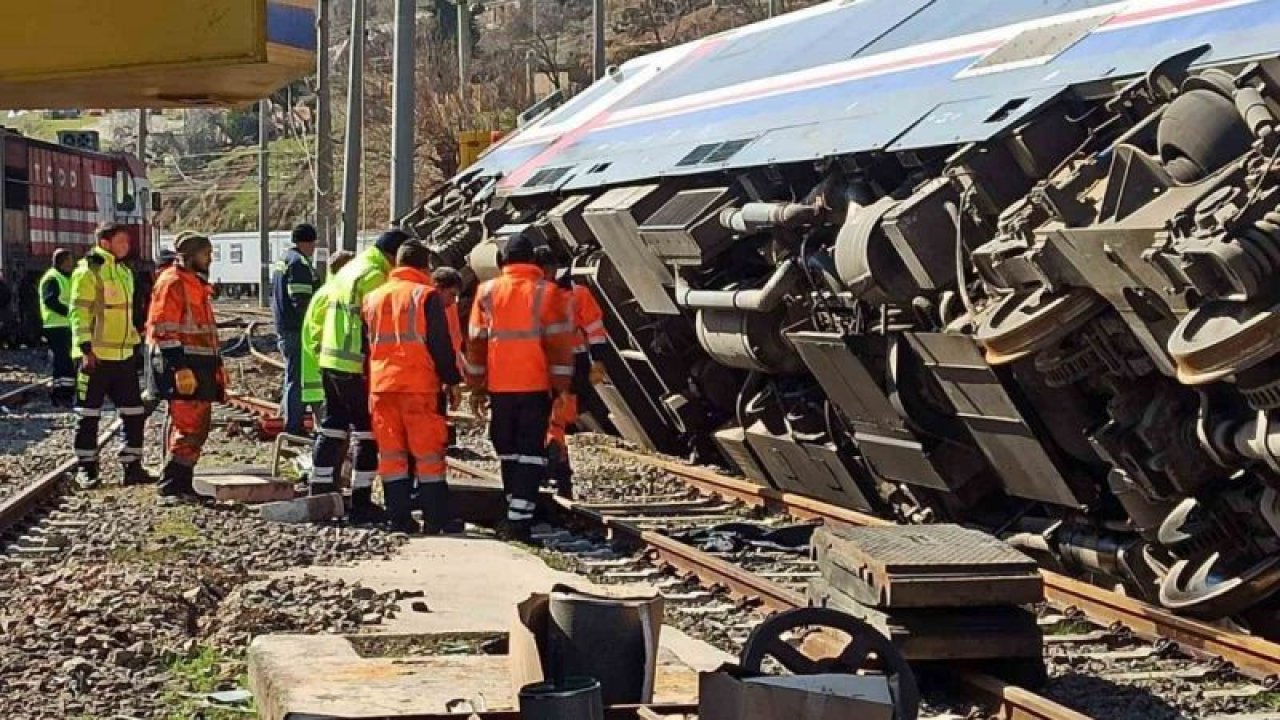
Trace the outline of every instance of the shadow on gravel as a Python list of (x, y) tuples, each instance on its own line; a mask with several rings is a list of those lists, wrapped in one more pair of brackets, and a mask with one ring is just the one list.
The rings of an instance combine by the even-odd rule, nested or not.
[(1053, 678), (1039, 691), (1042, 695), (1094, 718), (1124, 719), (1129, 718), (1141, 718), (1145, 720), (1196, 720), (1203, 717), (1203, 709), (1180, 708), (1155, 694), (1159, 689), (1119, 684), (1101, 677), (1073, 672), (1069, 672)]

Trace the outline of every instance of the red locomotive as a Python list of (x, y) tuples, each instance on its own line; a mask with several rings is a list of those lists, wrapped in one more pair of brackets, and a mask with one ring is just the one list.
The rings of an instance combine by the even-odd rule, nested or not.
[(38, 343), (40, 324), (36, 282), (50, 265), (52, 253), (58, 248), (70, 249), (78, 258), (94, 245), (94, 227), (109, 220), (126, 225), (135, 240), (130, 261), (137, 277), (138, 298), (145, 297), (153, 270), (151, 213), (155, 200), (141, 160), (129, 154), (98, 152), (96, 132), (60, 133), (61, 145), (30, 138), (0, 127), (0, 168), (4, 168), (0, 194), (4, 217), (0, 225), (0, 277), (5, 288), (0, 288), (0, 341), (16, 345)]

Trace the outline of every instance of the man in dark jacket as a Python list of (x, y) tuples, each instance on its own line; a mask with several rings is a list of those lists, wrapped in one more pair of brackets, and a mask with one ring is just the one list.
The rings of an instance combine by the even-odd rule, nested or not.
[(76, 380), (75, 366), (71, 356), (70, 304), (71, 300), (71, 273), (74, 267), (74, 259), (70, 251), (60, 248), (53, 253), (52, 266), (42, 277), (39, 284), (40, 304), (43, 332), (48, 343), (52, 358), (52, 381), (50, 398), (54, 405), (70, 407), (73, 402)]
[(279, 348), (285, 363), (285, 381), (281, 404), (285, 432), (299, 436), (304, 432), (301, 368), (301, 330), (306, 311), (317, 285), (312, 259), (316, 248), (317, 232), (310, 224), (300, 224), (292, 230), (292, 246), (275, 266), (272, 283), (272, 309), (278, 336)]

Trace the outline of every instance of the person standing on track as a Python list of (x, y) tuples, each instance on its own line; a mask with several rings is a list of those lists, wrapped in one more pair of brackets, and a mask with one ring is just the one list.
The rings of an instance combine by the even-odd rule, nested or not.
[(75, 390), (75, 366), (71, 354), (72, 339), (69, 319), (71, 298), (71, 275), (75, 262), (70, 251), (59, 247), (52, 255), (52, 266), (41, 278), (38, 285), (43, 332), (50, 349), (52, 361), (52, 375), (50, 399), (55, 406), (70, 407), (73, 401)]
[(272, 312), (278, 336), (279, 349), (285, 364), (285, 381), (281, 404), (285, 433), (300, 435), (304, 432), (301, 369), (302, 354), (300, 337), (304, 317), (317, 285), (312, 259), (316, 248), (317, 230), (309, 224), (298, 224), (292, 231), (291, 237), (293, 245), (275, 265), (272, 280)]
[(349, 437), (355, 450), (352, 465), (351, 520), (357, 524), (382, 520), (382, 509), (372, 502), (372, 484), (377, 470), (377, 448), (372, 430), (368, 404), (367, 351), (362, 313), (362, 301), (372, 291), (385, 283), (397, 251), (409, 236), (401, 229), (391, 229), (381, 234), (374, 245), (360, 254), (329, 281), (334, 285), (324, 320), (318, 357), (325, 397), (325, 414), (317, 433), (310, 489), (312, 495), (335, 491), (335, 472), (341, 464), (343, 448)]
[(502, 275), (481, 285), (472, 304), (465, 363), (473, 413), (482, 418), (491, 399), (490, 438), (499, 457), (504, 488), (508, 496), (507, 519), (498, 531), (503, 538), (528, 541), (538, 493), (544, 479), (547, 465), (544, 441), (551, 413), (562, 406), (572, 378), (572, 332), (565, 305), (553, 283), (546, 281), (535, 262), (534, 243), (525, 235), (517, 235), (508, 241), (502, 253)]
[(399, 247), (396, 266), (386, 283), (365, 296), (363, 310), (369, 350), (370, 411), (378, 450), (378, 474), (382, 480), (391, 530), (412, 532), (420, 530), (411, 514), (415, 498), (423, 513), (423, 534), (458, 533), (464, 526), (449, 514), (445, 456), (447, 432), (445, 417), (438, 406), (438, 396), (443, 386), (453, 407), (461, 403), (460, 376), (443, 300), (427, 274), (431, 259), (430, 249), (418, 242), (409, 240)]
[[(304, 315), (300, 337), (301, 353), (300, 371), (301, 385), (301, 400), (304, 407), (310, 407), (317, 418), (321, 416), (324, 399), (324, 394), (318, 358), (325, 316), (331, 300), (330, 296), (335, 285), (331, 282), (326, 282), (319, 287), (313, 296)], [(328, 259), (327, 277), (332, 278), (354, 257), (354, 253), (344, 250), (333, 253)]]
[[(435, 269), (432, 274), (432, 281), (444, 304), (452, 346), (456, 354), (459, 373), (463, 373), (464, 346), (458, 299), (463, 287), (463, 280), (461, 275), (455, 268), (444, 266)], [(446, 447), (451, 450), (456, 447), (456, 427), (448, 418), (449, 403), (448, 393), (442, 390), (439, 397), (439, 413), (446, 418), (448, 438)]]
[(162, 369), (156, 383), (161, 395), (167, 399), (171, 428), (166, 443), (168, 457), (157, 492), (164, 497), (192, 497), (194, 469), (210, 431), (212, 403), (225, 400), (226, 380), (219, 352), (219, 338), (211, 300), (212, 290), (203, 276), (212, 261), (212, 244), (206, 236), (184, 231), (175, 240), (177, 260), (161, 273), (155, 284), (147, 321), (148, 342), (161, 358)]
[(141, 340), (133, 321), (134, 272), (121, 262), (130, 252), (131, 238), (122, 225), (107, 223), (96, 231), (98, 244), (80, 262), (71, 277), (71, 298), (72, 358), (78, 362), (76, 397), (79, 419), (74, 446), (79, 465), (76, 480), (83, 487), (91, 487), (99, 483), (99, 470), (97, 437), (104, 401), (110, 398), (123, 422), (125, 442), (119, 456), (124, 468), (124, 485), (141, 484), (155, 481), (142, 467), (145, 414), (137, 373), (136, 357)]

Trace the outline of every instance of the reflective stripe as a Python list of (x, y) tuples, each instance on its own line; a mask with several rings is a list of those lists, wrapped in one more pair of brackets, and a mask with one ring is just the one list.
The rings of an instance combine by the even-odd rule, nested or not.
[(75, 449), (75, 455), (81, 459), (93, 459), (97, 457), (98, 453), (98, 449)]
[(331, 484), (335, 469), (331, 467), (314, 466), (310, 482), (311, 485), (322, 484)]
[(141, 406), (137, 406), (135, 407), (123, 407), (117, 408), (117, 411), (120, 416), (141, 416), (146, 414), (145, 408)]
[(319, 434), (325, 437), (341, 440), (345, 440), (348, 436), (347, 430), (324, 428), (323, 427), (319, 429)]
[(472, 375), (480, 376), (486, 373), (486, 364), (474, 364), (464, 358), (462, 361), (464, 371)]
[(574, 326), (569, 322), (563, 322), (561, 323), (555, 323), (545, 326), (542, 335), (551, 335), (572, 332)]
[(90, 408), (78, 407), (74, 410), (79, 416), (96, 418), (101, 417), (103, 411), (99, 408)]
[(440, 484), (445, 482), (445, 477), (442, 475), (418, 475), (416, 479), (419, 484)]
[(542, 337), (542, 331), (535, 329), (531, 330), (492, 330), (489, 335), (490, 339), (495, 340), (514, 340), (537, 339)]
[(352, 480), (351, 485), (352, 489), (359, 489), (371, 487), (376, 476), (376, 472), (372, 471), (354, 471), (352, 474)]
[(187, 354), (203, 356), (218, 356), (218, 351), (217, 349), (200, 346), (192, 346), (184, 345), (183, 348), (185, 353)]
[(600, 319), (587, 325), (582, 328), (583, 332), (590, 333), (600, 331), (604, 329), (604, 323)]
[(487, 327), (479, 326), (474, 326), (469, 329), (469, 338), (474, 340), (479, 339), (487, 339), (489, 336), (489, 330)]
[(594, 346), (595, 345), (606, 345), (608, 341), (606, 337), (594, 337), (589, 340), (589, 344)]
[(508, 510), (507, 515), (507, 519), (511, 521), (524, 521), (533, 519), (533, 514), (531, 513), (521, 512), (513, 510)]
[(381, 460), (401, 461), (407, 461), (409, 457), (408, 451), (398, 450), (382, 450), (378, 453)]
[(509, 500), (509, 508), (515, 510), (524, 510), (531, 511), (536, 509), (536, 505), (534, 502), (514, 497)]
[(163, 350), (166, 349), (183, 348), (182, 343), (178, 340), (162, 340), (156, 343), (159, 348)]
[(520, 456), (515, 454), (501, 454), (497, 456), (499, 460), (505, 462), (517, 462)]
[(327, 348), (323, 348), (319, 356), (356, 363), (364, 363), (364, 358), (363, 354), (351, 352), (343, 349)]
[(301, 295), (305, 294), (309, 295), (314, 292), (314, 288), (309, 283), (291, 283), (287, 285), (287, 292), (291, 295)]
[(358, 441), (371, 441), (375, 439), (373, 432), (369, 431), (351, 431), (351, 439)]
[(557, 365), (552, 365), (550, 368), (550, 374), (554, 376), (566, 376), (571, 377), (573, 373), (573, 369), (572, 366)]
[(513, 458), (515, 462), (526, 465), (545, 466), (548, 464), (546, 458), (541, 456), (518, 455)]

